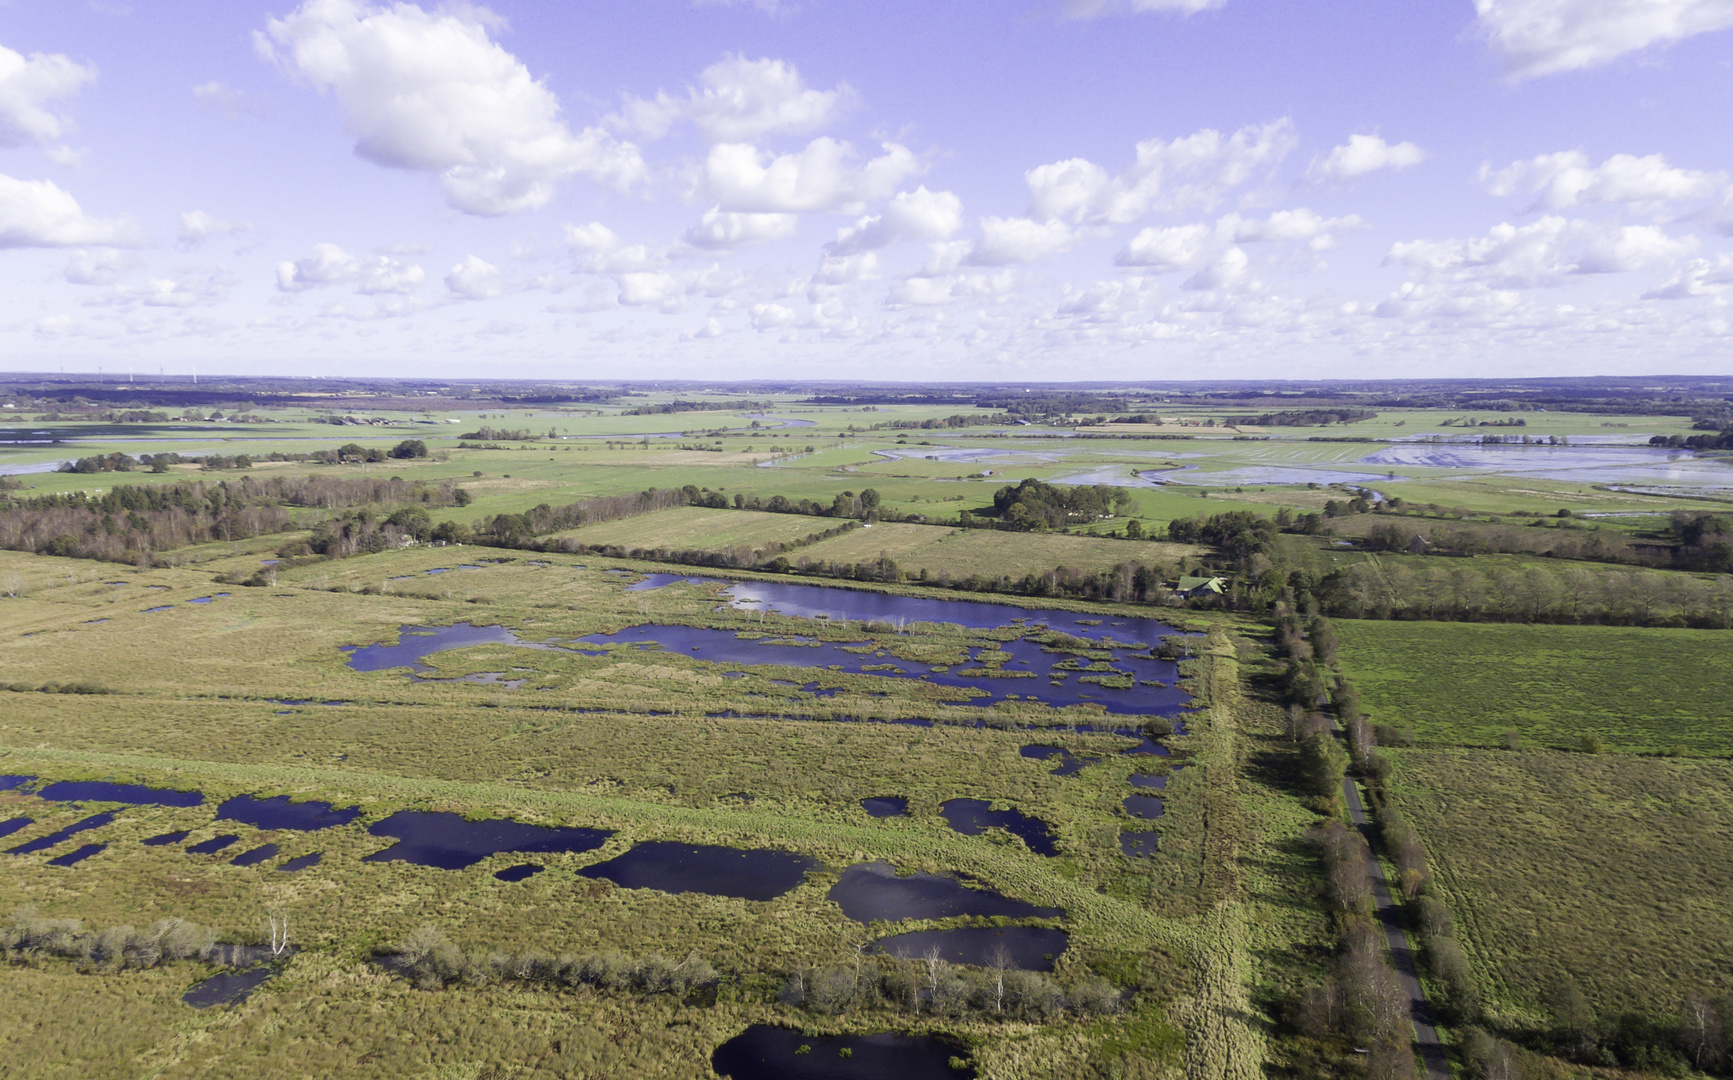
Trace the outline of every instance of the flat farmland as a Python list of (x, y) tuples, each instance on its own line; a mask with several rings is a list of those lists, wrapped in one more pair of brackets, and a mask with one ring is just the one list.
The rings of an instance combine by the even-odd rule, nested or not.
[(1344, 671), (1356, 685), (1375, 721), (1409, 727), (1422, 745), (1503, 746), (1511, 730), (1526, 744), (1577, 750), (1588, 737), (1613, 750), (1722, 756), (1733, 752), (1733, 673), (1725, 631), (1653, 628), (1336, 620)]
[(954, 578), (976, 575), (1021, 577), (1031, 573), (1042, 573), (1061, 566), (1088, 571), (1106, 570), (1125, 562), (1169, 566), (1196, 549), (1192, 546), (1148, 541), (1132, 541), (1061, 534), (1016, 533), (907, 524), (878, 524), (869, 529), (859, 529), (800, 550), (800, 556), (809, 560), (854, 563), (872, 562), (884, 555), (894, 560), (905, 574), (926, 571), (929, 575), (948, 574)]
[(1392, 796), (1422, 833), (1437, 878), (1496, 1018), (1520, 1028), (1546, 1021), (1537, 1003), (1550, 995), (1561, 978), (1572, 980), (1601, 1013), (1676, 1009), (1685, 996), (1733, 993), (1733, 815), (1733, 764), (1721, 761), (1670, 760), (1545, 752), (1395, 751)]
[(681, 507), (623, 520), (602, 523), (556, 534), (552, 537), (592, 545), (620, 546), (625, 548), (685, 550), (720, 550), (732, 547), (760, 548), (770, 543), (786, 544), (798, 542), (844, 523), (838, 520), (797, 515), (692, 507)]

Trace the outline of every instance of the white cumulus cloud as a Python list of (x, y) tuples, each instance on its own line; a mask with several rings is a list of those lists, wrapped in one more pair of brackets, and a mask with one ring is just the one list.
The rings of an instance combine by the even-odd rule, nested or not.
[(986, 217), (981, 220), (981, 236), (970, 248), (966, 262), (980, 266), (1001, 266), (1016, 263), (1030, 263), (1068, 250), (1078, 239), (1070, 226), (1062, 220), (1036, 221), (1029, 218)]
[(885, 143), (882, 155), (856, 166), (854, 149), (848, 143), (821, 136), (800, 152), (769, 158), (751, 144), (725, 143), (711, 148), (704, 166), (704, 183), (722, 211), (757, 213), (794, 213), (824, 211), (859, 213), (865, 205), (888, 197), (902, 181), (919, 172), (919, 164), (912, 153), (898, 144)]
[(354, 281), (359, 278), (362, 270), (360, 261), (347, 253), (338, 245), (330, 243), (316, 243), (312, 257), (278, 263), (277, 282), (280, 292), (299, 292), (322, 286)]
[(1714, 260), (1692, 259), (1680, 272), (1661, 286), (1644, 295), (1644, 299), (1685, 299), (1720, 295), (1733, 285), (1733, 256), (1721, 255)]
[(809, 88), (793, 65), (773, 59), (749, 60), (740, 56), (729, 56), (701, 72), (698, 87), (689, 87), (683, 97), (661, 92), (653, 99), (631, 98), (625, 102), (618, 123), (647, 140), (664, 137), (679, 123), (690, 122), (710, 142), (746, 142), (771, 134), (808, 134), (826, 127), (854, 95), (845, 84), (829, 91)]
[(226, 221), (218, 219), (203, 210), (182, 212), (179, 221), (179, 243), (188, 247), (196, 246), (213, 237), (224, 236), (240, 236), (251, 232), (252, 224), (242, 221)]
[(753, 244), (791, 237), (799, 231), (799, 215), (790, 213), (756, 213), (723, 211), (719, 208), (712, 208), (684, 234), (684, 241), (693, 247), (709, 250), (731, 250)]
[(1551, 74), (1600, 65), (1634, 51), (1733, 26), (1733, 0), (1475, 0), (1480, 27), (1493, 46), (1503, 54), (1507, 74), (1515, 78)]
[(0, 249), (100, 246), (135, 246), (143, 241), (136, 226), (131, 220), (94, 218), (85, 214), (73, 196), (50, 181), (28, 181), (0, 175)]
[(1424, 150), (1412, 142), (1388, 143), (1381, 136), (1357, 134), (1350, 136), (1347, 143), (1333, 148), (1329, 153), (1313, 161), (1307, 174), (1315, 180), (1336, 182), (1351, 180), (1375, 171), (1407, 168), (1421, 163), (1427, 156)]
[(261, 53), (340, 101), (358, 155), (381, 166), (437, 174), (453, 209), (490, 217), (547, 205), (561, 180), (580, 174), (617, 186), (627, 186), (644, 176), (645, 166), (636, 148), (595, 127), (574, 134), (561, 119), (558, 99), (521, 61), (489, 38), (489, 25), (497, 20), (484, 9), (459, 4), (430, 13), (409, 2), (380, 7), (349, 0), (307, 0), (292, 15), (271, 19), (255, 39)]
[(0, 146), (47, 145), (61, 138), (67, 124), (65, 118), (49, 107), (49, 103), (76, 94), (84, 84), (96, 79), (96, 69), (76, 62), (63, 55), (34, 53), (27, 56), (0, 45)]
[(1626, 154), (1614, 155), (1595, 167), (1579, 150), (1535, 156), (1497, 171), (1483, 165), (1479, 176), (1489, 193), (1502, 197), (1518, 194), (1536, 194), (1535, 208), (1560, 209), (1582, 204), (1615, 203), (1657, 203), (1709, 197), (1725, 179), (1722, 175), (1671, 167), (1660, 153), (1642, 157)]
[(837, 240), (825, 246), (828, 253), (840, 256), (881, 249), (898, 240), (932, 241), (946, 239), (963, 227), (962, 201), (949, 191), (931, 192), (923, 185), (914, 191), (898, 193), (879, 215), (863, 217), (852, 226), (839, 230)]
[(594, 222), (584, 225), (566, 225), (564, 231), (566, 245), (578, 256), (578, 269), (588, 273), (611, 274), (642, 271), (659, 267), (667, 262), (666, 254), (642, 244), (627, 245), (611, 228), (600, 222)]
[(1296, 139), (1291, 121), (1283, 118), (1267, 124), (1244, 127), (1229, 136), (1208, 128), (1170, 141), (1151, 139), (1137, 144), (1134, 164), (1117, 176), (1111, 176), (1100, 166), (1084, 159), (1072, 159), (1040, 166), (1024, 174), (1031, 194), (1030, 216), (1038, 220), (1092, 221), (1125, 224), (1155, 210), (1210, 209), (1230, 190), (1280, 162), (1292, 149)]
[(462, 262), (452, 267), (443, 280), (450, 293), (472, 300), (481, 300), (500, 296), (504, 290), (502, 275), (497, 267), (470, 253)]
[(1116, 261), (1119, 266), (1143, 268), (1158, 272), (1196, 268), (1208, 257), (1213, 247), (1215, 231), (1205, 223), (1163, 228), (1152, 226), (1139, 232), (1117, 256)]
[(111, 248), (99, 248), (91, 250), (76, 252), (70, 259), (63, 276), (68, 283), (81, 285), (102, 286), (112, 285), (129, 264), (125, 256), (118, 250)]
[(1676, 238), (1653, 226), (1623, 226), (1548, 216), (1530, 224), (1516, 227), (1505, 222), (1492, 228), (1485, 236), (1460, 240), (1398, 242), (1391, 247), (1385, 262), (1405, 266), (1424, 275), (1459, 281), (1481, 281), (1501, 290), (1554, 286), (1575, 275), (1622, 272), (1677, 259), (1696, 250), (1691, 238)]

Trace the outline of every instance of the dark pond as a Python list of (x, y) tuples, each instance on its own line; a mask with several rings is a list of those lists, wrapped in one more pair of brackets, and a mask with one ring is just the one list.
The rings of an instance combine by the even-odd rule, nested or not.
[(347, 646), (342, 650), (348, 653), (348, 666), (357, 671), (377, 671), (400, 667), (410, 667), (424, 674), (428, 669), (421, 662), (426, 656), (442, 651), (483, 644), (507, 644), (528, 647), (538, 647), (531, 643), (521, 642), (511, 630), (497, 625), (477, 626), (464, 621), (451, 626), (435, 628), (406, 625), (400, 628), (399, 643), (395, 645)]
[[(1072, 660), (1069, 654), (1045, 652), (1038, 641), (1017, 640), (996, 646), (1012, 657), (1001, 669), (1009, 675), (996, 677), (983, 667), (970, 665), (989, 649), (974, 649), (963, 665), (939, 666), (895, 658), (880, 649), (877, 654), (847, 651), (862, 642), (826, 642), (790, 637), (740, 638), (731, 630), (673, 625), (641, 624), (613, 634), (596, 634), (577, 639), (575, 645), (659, 648), (716, 664), (778, 665), (802, 668), (835, 668), (843, 672), (902, 679), (918, 679), (935, 685), (979, 691), (965, 703), (982, 707), (1015, 697), (1056, 707), (1084, 704), (1098, 705), (1113, 715), (1159, 715), (1177, 713), (1190, 696), (1170, 685), (1155, 687), (1139, 685), (1145, 680), (1170, 684), (1177, 679), (1174, 662), (1150, 658), (1146, 649), (1115, 650), (1107, 672), (1075, 672), (1053, 666)], [(1099, 678), (1128, 675), (1134, 685), (1113, 688), (1081, 680), (1085, 675)], [(824, 694), (815, 683), (801, 687), (809, 692)]]
[(231, 595), (226, 592), (222, 592), (210, 596), (195, 598), (189, 601), (190, 604), (197, 605), (208, 605), (215, 599), (227, 598)]
[(802, 882), (806, 873), (819, 865), (816, 859), (776, 850), (750, 849), (665, 842), (643, 842), (616, 858), (577, 870), (581, 876), (610, 880), (624, 888), (653, 889), (668, 893), (694, 892), (759, 901), (769, 901), (790, 891)]
[(33, 776), (13, 774), (9, 775), (0, 775), (0, 792), (18, 790), (37, 779)]
[(1128, 777), (1128, 781), (1133, 787), (1162, 790), (1166, 788), (1170, 778), (1168, 774), (1159, 775), (1139, 774), (1133, 774)]
[(1163, 816), (1165, 809), (1163, 800), (1154, 796), (1140, 795), (1130, 795), (1123, 800), (1122, 805), (1127, 812), (1133, 816), (1145, 820), (1153, 820)]
[(908, 815), (908, 799), (901, 797), (872, 797), (861, 800), (861, 805), (872, 818), (888, 818)]
[(1120, 845), (1123, 854), (1129, 857), (1152, 857), (1158, 851), (1159, 834), (1155, 832), (1140, 832), (1122, 831), (1120, 835)]
[(847, 917), (863, 924), (875, 920), (899, 921), (905, 919), (933, 920), (956, 917), (1063, 918), (1063, 909), (1041, 907), (982, 888), (971, 888), (955, 877), (926, 873), (899, 874), (895, 868), (881, 861), (850, 866), (828, 893), (828, 898), (839, 905)]
[(246, 971), (220, 973), (197, 984), (182, 997), (183, 1002), (195, 1008), (201, 1009), (228, 1004), (238, 1004), (277, 973), (277, 968), (262, 965)]
[(276, 869), (283, 872), (296, 872), (316, 865), (320, 862), (322, 854), (317, 852), (292, 858), (279, 865)]
[(105, 850), (108, 845), (103, 843), (98, 843), (83, 846), (73, 851), (49, 861), (48, 865), (59, 867), (68, 867), (80, 862)]
[(218, 820), (236, 821), (264, 830), (280, 829), (310, 831), (349, 824), (359, 816), (359, 808), (334, 809), (331, 804), (317, 801), (292, 802), (288, 796), (260, 799), (249, 796), (240, 796), (226, 801), (219, 807)]
[(155, 613), (172, 610), (173, 605), (160, 605), (148, 609), (144, 609), (144, 613)]
[(607, 830), (545, 827), (503, 819), (468, 820), (453, 812), (400, 811), (368, 828), (371, 835), (397, 837), (402, 842), (366, 857), (369, 862), (403, 861), (448, 870), (463, 869), (499, 852), (548, 853), (558, 852), (583, 853), (601, 846), (613, 833)]
[(1074, 756), (1064, 748), (1050, 745), (1031, 745), (1022, 747), (1021, 755), (1026, 758), (1044, 761), (1059, 758), (1061, 763), (1050, 772), (1059, 777), (1074, 775), (1086, 766), (1101, 761), (1099, 757), (1087, 755), (1080, 757)]
[(114, 815), (110, 813), (101, 813), (81, 820), (62, 829), (8, 850), (13, 854), (18, 855), (29, 854), (49, 849), (63, 842), (76, 834), (104, 826), (112, 822)]
[(499, 880), (507, 882), (517, 882), (525, 880), (534, 875), (543, 871), (545, 867), (535, 864), (522, 864), (496, 872), (495, 877)]
[(966, 1055), (966, 1048), (934, 1038), (889, 1034), (830, 1036), (807, 1036), (796, 1030), (756, 1024), (717, 1049), (711, 1058), (715, 1075), (736, 1080), (971, 1080), (977, 1075), (972, 1068), (952, 1068), (950, 1059)]
[(191, 834), (183, 830), (162, 834), (146, 839), (142, 842), (144, 846), (165, 846), (182, 842)]
[(239, 836), (231, 834), (221, 835), (195, 845), (187, 849), (189, 853), (203, 855), (218, 853), (238, 841)]
[(245, 867), (259, 864), (275, 857), (278, 853), (278, 847), (274, 844), (266, 844), (238, 855), (230, 861), (233, 865)]
[(875, 943), (879, 950), (892, 956), (922, 957), (936, 946), (941, 958), (950, 963), (988, 967), (997, 962), (1002, 951), (1008, 966), (1029, 971), (1053, 971), (1053, 958), (1064, 952), (1070, 940), (1066, 931), (1051, 928), (1013, 927), (964, 927), (951, 929), (919, 931), (883, 938)]
[(93, 781), (51, 783), (38, 793), (40, 797), (53, 801), (108, 802), (136, 805), (155, 805), (173, 807), (191, 807), (201, 805), (204, 800), (202, 792), (150, 788), (146, 786)]
[(975, 799), (953, 799), (941, 805), (941, 813), (952, 829), (964, 835), (975, 836), (992, 827), (1002, 828), (1024, 840), (1032, 852), (1045, 856), (1056, 856), (1057, 850), (1050, 827), (1044, 822), (1015, 810), (992, 811), (989, 802)]
[(8, 836), (25, 828), (34, 823), (33, 819), (26, 817), (16, 817), (0, 822), (0, 837)]

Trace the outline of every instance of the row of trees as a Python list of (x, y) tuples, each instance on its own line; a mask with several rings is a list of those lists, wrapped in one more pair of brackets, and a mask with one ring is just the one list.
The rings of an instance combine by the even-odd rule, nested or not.
[(954, 965), (944, 960), (935, 946), (919, 957), (896, 956), (857, 957), (849, 961), (795, 970), (784, 987), (783, 1000), (820, 1014), (831, 1015), (864, 1010), (891, 1010), (953, 1018), (966, 1016), (1048, 1023), (1069, 1016), (1091, 1017), (1114, 1013), (1121, 1007), (1121, 994), (1109, 981), (1093, 975), (1064, 988), (1047, 974), (1017, 969), (1002, 947), (985, 968)]
[(432, 990), (458, 985), (474, 986), (497, 982), (574, 988), (583, 987), (648, 995), (669, 994), (683, 998), (694, 990), (715, 986), (720, 976), (714, 967), (695, 953), (678, 962), (657, 953), (638, 958), (613, 950), (577, 955), (554, 955), (536, 950), (513, 954), (494, 950), (466, 950), (451, 941), (440, 927), (428, 925), (407, 934), (396, 950), (380, 959), (422, 988)]
[(186, 960), (215, 961), (220, 953), (212, 929), (178, 918), (163, 919), (142, 930), (126, 925), (97, 930), (85, 928), (80, 920), (42, 917), (29, 908), (18, 911), (6, 924), (0, 924), (0, 952), (8, 962), (22, 962), (41, 955), (73, 960), (84, 970), (106, 972), (152, 968), (164, 963)]

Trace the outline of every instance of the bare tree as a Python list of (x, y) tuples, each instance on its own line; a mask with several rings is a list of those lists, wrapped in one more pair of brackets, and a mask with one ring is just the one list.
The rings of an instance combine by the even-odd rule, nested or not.
[(945, 961), (941, 957), (937, 944), (929, 947), (922, 959), (930, 1002), (936, 1002), (941, 978), (947, 966)]
[(990, 984), (994, 999), (994, 1012), (1003, 1013), (1006, 984), (1006, 973), (1014, 966), (1009, 952), (1004, 943), (996, 945), (990, 958)]
[(290, 938), (290, 920), (287, 908), (279, 904), (271, 906), (267, 911), (267, 918), (272, 956), (279, 957), (288, 949)]

